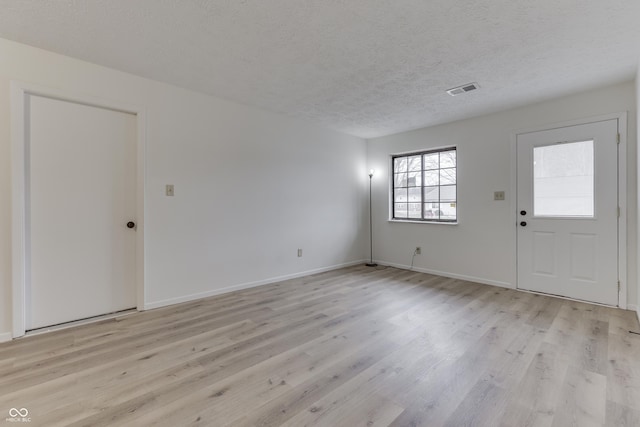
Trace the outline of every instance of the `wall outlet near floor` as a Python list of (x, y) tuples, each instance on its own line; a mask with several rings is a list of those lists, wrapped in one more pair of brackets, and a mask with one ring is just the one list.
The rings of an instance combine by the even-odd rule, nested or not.
[(173, 195), (174, 197), (174, 185), (170, 184), (167, 184), (166, 187), (166, 196), (172, 197)]
[(494, 194), (494, 200), (498, 201), (502, 201), (505, 200), (505, 192), (503, 191), (495, 191)]
[(298, 257), (302, 257), (302, 249), (298, 249), (297, 251), (297, 255)]
[(421, 255), (421, 246), (420, 248), (419, 246), (415, 248), (415, 254), (417, 255)]

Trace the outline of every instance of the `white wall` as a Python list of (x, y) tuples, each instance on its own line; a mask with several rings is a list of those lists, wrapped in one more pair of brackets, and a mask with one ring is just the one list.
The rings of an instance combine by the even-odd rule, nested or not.
[[(511, 201), (514, 195), (511, 179), (511, 137), (517, 130), (604, 114), (628, 111), (628, 245), (628, 303), (637, 301), (636, 282), (637, 200), (636, 97), (633, 81), (546, 102), (498, 113), (370, 140), (368, 142), (368, 166), (381, 172), (374, 179), (374, 258), (380, 262), (401, 265), (410, 265), (414, 247), (422, 246), (422, 255), (415, 257), (415, 266), (421, 269), (435, 271), (449, 276), (460, 277), (501, 286), (514, 287), (516, 274), (515, 229)], [(387, 221), (389, 208), (389, 154), (446, 146), (458, 145), (458, 205), (459, 225), (398, 223)], [(493, 191), (506, 190), (506, 201), (493, 201)]]
[[(11, 328), (11, 215), (10, 115), (9, 82), (13, 79), (61, 90), (145, 107), (147, 112), (146, 171), (146, 306), (151, 307), (236, 286), (353, 262), (364, 258), (367, 222), (364, 208), (366, 184), (366, 149), (364, 140), (324, 129), (307, 123), (192, 92), (5, 40), (0, 39), (0, 339), (6, 339)], [(164, 197), (164, 185), (175, 184), (175, 198)], [(303, 258), (297, 258), (297, 248), (303, 248)]]

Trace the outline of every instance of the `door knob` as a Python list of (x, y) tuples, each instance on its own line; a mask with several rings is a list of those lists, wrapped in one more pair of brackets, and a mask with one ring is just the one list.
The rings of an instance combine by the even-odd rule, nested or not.
[(129, 221), (126, 225), (129, 229), (133, 229), (134, 228), (136, 224), (132, 221)]
[(527, 222), (523, 221), (519, 223), (521, 224), (520, 225), (524, 227), (525, 226), (527, 225)]
[(526, 211), (525, 210), (521, 210), (520, 213), (520, 215), (524, 216), (525, 214), (526, 216)]

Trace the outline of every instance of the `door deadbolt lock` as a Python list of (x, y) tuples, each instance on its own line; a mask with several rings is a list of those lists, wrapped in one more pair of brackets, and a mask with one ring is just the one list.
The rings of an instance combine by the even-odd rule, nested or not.
[(525, 226), (527, 225), (527, 222), (523, 221), (519, 223), (521, 224), (520, 225), (524, 227)]
[(136, 224), (132, 221), (130, 221), (126, 224), (127, 228), (132, 229), (134, 228)]

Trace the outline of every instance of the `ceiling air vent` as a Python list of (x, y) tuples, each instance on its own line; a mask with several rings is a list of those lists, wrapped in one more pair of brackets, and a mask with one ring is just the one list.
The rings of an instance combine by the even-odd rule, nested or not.
[(474, 82), (475, 83), (470, 83), (457, 87), (450, 89), (446, 91), (449, 95), (454, 96), (475, 90), (479, 88), (478, 84)]

